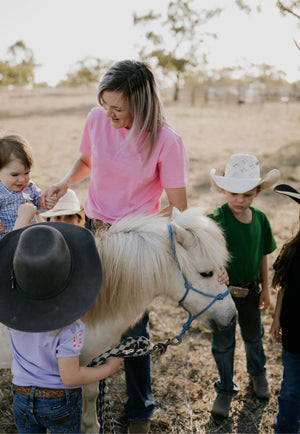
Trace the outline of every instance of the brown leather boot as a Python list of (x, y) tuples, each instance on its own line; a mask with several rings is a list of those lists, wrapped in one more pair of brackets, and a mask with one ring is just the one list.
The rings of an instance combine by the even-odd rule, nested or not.
[(230, 407), (232, 398), (233, 397), (221, 394), (218, 394), (214, 402), (211, 412), (213, 415), (222, 418), (227, 418), (229, 414)]
[(250, 375), (250, 378), (252, 382), (253, 388), (255, 395), (259, 398), (265, 399), (269, 398), (270, 394), (270, 392), (267, 380), (265, 376), (254, 376)]

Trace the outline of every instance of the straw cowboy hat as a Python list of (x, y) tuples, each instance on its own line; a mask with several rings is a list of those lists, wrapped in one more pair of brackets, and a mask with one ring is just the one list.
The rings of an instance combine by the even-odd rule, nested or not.
[(274, 190), (275, 192), (288, 196), (299, 204), (300, 204), (300, 193), (295, 189), (289, 185), (285, 184), (275, 185)]
[(72, 224), (57, 222), (51, 222), (32, 225), (9, 233), (0, 240), (0, 322), (11, 328), (28, 332), (42, 332), (58, 329), (70, 324), (82, 316), (93, 304), (100, 290), (102, 279), (101, 263), (92, 233), (86, 229)]
[(73, 190), (69, 189), (68, 189), (65, 195), (60, 198), (54, 207), (50, 210), (46, 212), (39, 214), (44, 218), (62, 215), (69, 215), (78, 214), (81, 218), (83, 217), (79, 214), (82, 210), (82, 208), (78, 199), (75, 192)]
[(279, 170), (275, 169), (271, 170), (263, 177), (261, 177), (259, 164), (256, 157), (248, 154), (235, 154), (231, 156), (229, 163), (226, 165), (224, 177), (216, 175), (216, 169), (211, 169), (210, 174), (212, 184), (215, 189), (220, 192), (224, 190), (234, 193), (244, 193), (253, 189), (254, 188), (259, 186), (261, 190), (271, 187), (276, 182), (280, 176)]

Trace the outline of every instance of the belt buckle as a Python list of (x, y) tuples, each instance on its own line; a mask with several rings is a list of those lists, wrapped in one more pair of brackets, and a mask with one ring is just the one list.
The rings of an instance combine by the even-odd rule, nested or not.
[(240, 287), (232, 285), (229, 285), (229, 289), (232, 296), (238, 298), (245, 298), (249, 293), (249, 288), (244, 287)]
[(45, 398), (46, 392), (44, 389), (37, 388), (34, 393), (34, 396), (38, 398)]

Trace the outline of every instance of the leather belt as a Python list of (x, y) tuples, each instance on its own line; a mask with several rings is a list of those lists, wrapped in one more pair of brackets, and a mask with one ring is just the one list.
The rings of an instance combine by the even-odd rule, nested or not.
[(93, 218), (95, 219), (90, 219), (92, 228), (96, 231), (97, 230), (107, 230), (111, 225), (103, 220), (97, 219)]
[(261, 289), (260, 288), (259, 284), (260, 282), (258, 278), (257, 280), (246, 285), (242, 286), (238, 286), (230, 284), (229, 283), (229, 288), (231, 295), (237, 298), (243, 298), (247, 296), (251, 293), (255, 292), (259, 293)]
[[(82, 389), (80, 388), (68, 389), (56, 389), (40, 388), (36, 387), (35, 389), (34, 387), (34, 396), (38, 398), (55, 398), (64, 397), (66, 393), (66, 391), (69, 391), (69, 393), (73, 393), (77, 392)], [(32, 387), (28, 386), (25, 386), (13, 385), (13, 390), (24, 396), (30, 396), (31, 394)]]

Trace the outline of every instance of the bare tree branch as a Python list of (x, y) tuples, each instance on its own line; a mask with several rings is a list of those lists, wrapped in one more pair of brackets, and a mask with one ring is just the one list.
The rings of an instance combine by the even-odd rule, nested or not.
[(297, 14), (291, 9), (282, 4), (283, 3), (279, 0), (277, 2), (278, 7), (283, 11), (287, 12), (291, 14), (297, 18), (300, 19), (300, 15)]
[(298, 41), (294, 40), (294, 43), (300, 52), (300, 45), (296, 42)]

